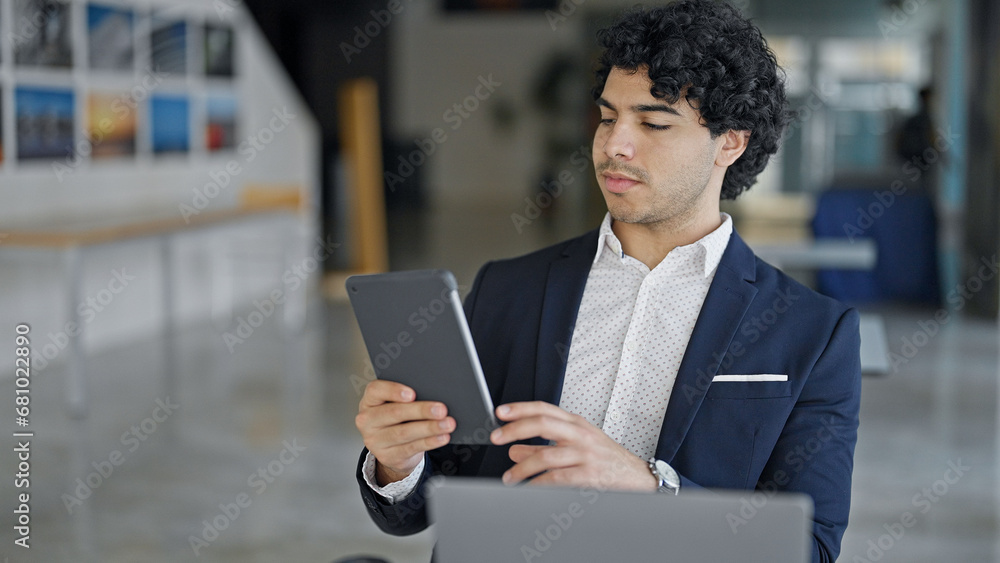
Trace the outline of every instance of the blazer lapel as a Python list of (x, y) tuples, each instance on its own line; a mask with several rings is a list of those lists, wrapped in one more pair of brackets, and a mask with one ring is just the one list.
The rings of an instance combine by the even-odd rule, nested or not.
[(656, 450), (656, 457), (670, 463), (680, 446), (707, 391), (712, 379), (717, 373), (720, 365), (750, 304), (758, 291), (753, 284), (756, 274), (755, 256), (738, 235), (734, 231), (714, 277), (679, 368), (674, 387), (669, 400)]
[(550, 264), (543, 301), (536, 354), (535, 383), (534, 398), (557, 405), (560, 398), (573, 330), (591, 266), (596, 252), (598, 230), (594, 230), (572, 241), (564, 250), (561, 257)]

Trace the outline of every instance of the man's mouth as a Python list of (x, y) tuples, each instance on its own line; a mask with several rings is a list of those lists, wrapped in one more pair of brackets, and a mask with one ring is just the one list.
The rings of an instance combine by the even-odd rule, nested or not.
[(618, 173), (604, 173), (605, 183), (607, 190), (613, 193), (623, 193), (641, 183), (637, 180), (628, 176)]

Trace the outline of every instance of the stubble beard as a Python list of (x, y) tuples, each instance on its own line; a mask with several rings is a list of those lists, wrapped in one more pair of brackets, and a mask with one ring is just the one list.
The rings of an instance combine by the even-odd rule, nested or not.
[[(699, 201), (707, 188), (714, 164), (714, 154), (711, 159), (695, 167), (687, 168), (673, 179), (668, 179), (658, 186), (653, 186), (645, 175), (648, 197), (645, 205), (639, 208), (625, 200), (635, 195), (630, 192), (617, 194), (606, 191), (606, 200), (610, 216), (615, 221), (632, 224), (640, 224), (657, 229), (679, 230), (692, 221), (699, 211)], [(616, 166), (601, 165), (600, 172), (608, 169), (619, 170)]]

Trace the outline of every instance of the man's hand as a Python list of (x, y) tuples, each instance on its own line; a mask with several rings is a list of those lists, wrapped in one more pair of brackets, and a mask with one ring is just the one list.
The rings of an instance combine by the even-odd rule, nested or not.
[(374, 380), (367, 385), (359, 406), (359, 412), (354, 421), (367, 448), (377, 460), (376, 479), (380, 486), (403, 479), (413, 471), (422, 459), (424, 452), (443, 446), (449, 442), (451, 433), (455, 428), (455, 420), (447, 415), (447, 407), (440, 402), (416, 401), (416, 393), (407, 386), (390, 381)]
[(504, 474), (503, 481), (508, 484), (518, 483), (540, 473), (530, 483), (564, 485), (605, 489), (655, 491), (657, 487), (656, 479), (649, 470), (648, 463), (631, 453), (581, 416), (569, 413), (555, 405), (539, 401), (510, 403), (496, 408), (497, 417), (509, 423), (491, 433), (491, 441), (497, 445), (538, 437), (555, 443), (549, 446), (512, 445), (508, 454), (516, 464)]

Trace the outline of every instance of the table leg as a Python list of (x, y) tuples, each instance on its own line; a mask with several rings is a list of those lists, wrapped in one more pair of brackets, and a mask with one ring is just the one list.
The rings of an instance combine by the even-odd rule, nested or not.
[[(309, 401), (308, 385), (308, 370), (309, 360), (305, 343), (308, 339), (303, 336), (307, 312), (308, 296), (313, 278), (311, 275), (295, 292), (288, 292), (287, 286), (280, 286), (285, 293), (280, 329), (284, 357), (285, 403), (285, 419), (288, 424), (298, 424), (301, 420), (302, 407)], [(303, 263), (302, 238), (298, 221), (294, 220), (283, 238), (283, 260), (284, 272), (292, 271), (295, 266)], [(280, 285), (283, 279), (278, 279)]]
[(174, 282), (173, 270), (174, 262), (172, 236), (166, 235), (160, 237), (161, 247), (162, 286), (163, 326), (164, 332), (163, 337), (164, 349), (163, 370), (163, 387), (164, 397), (168, 397), (174, 401), (179, 400), (177, 394), (178, 387), (177, 380), (177, 357)]
[(68, 333), (68, 347), (69, 355), (67, 369), (67, 406), (71, 417), (78, 419), (86, 418), (89, 409), (86, 390), (86, 358), (82, 343), (84, 326), (81, 320), (78, 310), (78, 305), (84, 301), (82, 289), (82, 257), (83, 249), (77, 245), (66, 248), (64, 255), (64, 264), (68, 290), (68, 320), (76, 328)]
[[(312, 276), (302, 284), (298, 290), (290, 295), (286, 294), (286, 300), (282, 309), (282, 334), (287, 339), (299, 334), (304, 330), (306, 317), (308, 312), (308, 295), (311, 288)], [(294, 219), (287, 236), (283, 238), (284, 273), (291, 271), (296, 264), (301, 264), (304, 257), (308, 255), (302, 253), (302, 243), (303, 237), (300, 231), (300, 224)], [(322, 271), (322, 262), (318, 267), (318, 277)], [(279, 285), (283, 279), (278, 279)]]

